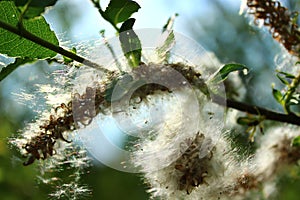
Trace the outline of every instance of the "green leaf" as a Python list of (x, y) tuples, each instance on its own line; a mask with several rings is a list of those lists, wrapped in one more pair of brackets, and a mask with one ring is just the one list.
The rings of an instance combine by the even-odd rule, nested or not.
[(276, 101), (282, 105), (283, 103), (283, 96), (280, 91), (279, 91), (273, 87), (272, 91), (273, 97), (274, 97)]
[(289, 83), (286, 79), (282, 77), (278, 74), (276, 74), (277, 78), (285, 85), (289, 85)]
[(29, 3), (28, 6), (28, 8), (24, 14), (24, 19), (34, 18), (35, 17), (39, 16), (45, 11), (46, 7), (52, 6), (58, 1), (56, 0), (32, 0), (30, 3), (29, 0), (12, 0), (14, 1), (16, 6), (22, 11), (24, 11), (25, 8), (27, 3)]
[(111, 102), (117, 101), (121, 99), (124, 95), (125, 96), (130, 88), (130, 84), (134, 81), (133, 80), (132, 76), (126, 73), (113, 80), (112, 81), (107, 87), (105, 91), (105, 97), (106, 101)]
[(162, 34), (168, 34), (167, 37), (162, 45), (156, 48), (156, 51), (161, 62), (162, 61), (167, 61), (169, 56), (169, 53), (172, 48), (175, 44), (175, 36), (173, 30), (169, 31), (166, 31)]
[(177, 13), (174, 14), (174, 15), (168, 18), (167, 22), (163, 27), (162, 32), (164, 32), (168, 30), (172, 30), (173, 28), (174, 22), (176, 17), (180, 15)]
[(276, 71), (279, 73), (277, 74), (282, 74), (283, 75), (287, 78), (293, 79), (296, 77), (294, 75), (284, 72), (280, 71)]
[(140, 8), (139, 4), (133, 1), (127, 0), (111, 0), (108, 6), (102, 15), (102, 17), (111, 23), (115, 25), (116, 25), (129, 19), (133, 13), (137, 12)]
[[(51, 57), (55, 57), (56, 53), (50, 50), (32, 42), (15, 34), (0, 28), (0, 53), (8, 55), (9, 57), (36, 58), (41, 59)], [(43, 39), (56, 45), (58, 45), (58, 41), (56, 37), (54, 32), (51, 30), (44, 17), (40, 16), (33, 19), (23, 20), (23, 28), (35, 35)], [(0, 1), (0, 20), (9, 24), (13, 26), (18, 27), (20, 13), (14, 3), (10, 1)], [(22, 30), (20, 28), (20, 33)]]
[(245, 65), (232, 63), (230, 64), (225, 64), (221, 69), (217, 71), (210, 81), (210, 82), (218, 84), (219, 83), (227, 79), (228, 75), (232, 72), (237, 71), (247, 70), (248, 72), (248, 68)]
[(0, 71), (0, 82), (5, 78), (17, 68), (22, 65), (26, 63), (32, 62), (35, 60), (33, 59), (27, 58), (23, 59), (21, 58), (17, 58), (14, 63), (12, 63), (5, 67)]
[(130, 90), (138, 88), (146, 84), (146, 81), (142, 79), (140, 79), (134, 80), (132, 76), (130, 74), (126, 73), (123, 74), (108, 84), (106, 89), (105, 92), (105, 97), (104, 95), (105, 100), (109, 102), (113, 102), (121, 100), (123, 97), (129, 93), (130, 95)]
[(164, 62), (162, 61), (168, 62), (168, 60), (170, 56), (170, 51), (175, 44), (175, 36), (173, 31), (173, 27), (175, 19), (178, 15), (176, 12), (173, 16), (169, 17), (166, 24), (163, 27), (162, 32), (162, 36), (163, 38), (166, 34), (167, 36), (165, 40), (164, 40), (163, 44), (162, 44), (156, 48), (156, 52), (158, 55), (159, 62)]
[(292, 142), (292, 146), (295, 147), (300, 147), (300, 136), (298, 136), (294, 138)]
[(124, 55), (126, 57), (129, 64), (132, 68), (139, 66), (141, 59), (141, 52), (142, 50), (141, 43), (138, 37), (134, 31), (132, 30), (133, 24), (134, 26), (135, 19), (131, 18), (129, 19), (123, 23), (120, 29), (120, 33), (119, 38)]

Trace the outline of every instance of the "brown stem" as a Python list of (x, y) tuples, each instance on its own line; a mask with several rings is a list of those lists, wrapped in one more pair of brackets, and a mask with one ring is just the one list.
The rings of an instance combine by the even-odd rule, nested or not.
[(300, 117), (299, 117), (292, 113), (288, 114), (284, 114), (275, 112), (258, 106), (249, 105), (244, 103), (235, 101), (230, 99), (226, 99), (222, 97), (216, 95), (212, 97), (212, 101), (220, 105), (235, 109), (241, 111), (256, 115), (261, 115), (265, 117), (265, 119), (288, 123), (300, 126)]

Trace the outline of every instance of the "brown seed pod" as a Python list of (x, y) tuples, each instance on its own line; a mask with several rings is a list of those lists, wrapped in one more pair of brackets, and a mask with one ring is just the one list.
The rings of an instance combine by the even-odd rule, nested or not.
[[(179, 171), (182, 174), (178, 182), (179, 190), (185, 190), (189, 195), (194, 188), (200, 185), (204, 184), (208, 185), (209, 184), (205, 181), (205, 177), (209, 176), (210, 161), (213, 155), (214, 147), (208, 149), (205, 147), (202, 149), (205, 140), (210, 140), (205, 138), (204, 134), (200, 134), (199, 131), (193, 141), (187, 140), (188, 147), (183, 154), (179, 157), (175, 163), (175, 169)], [(203, 156), (203, 150), (207, 150)]]
[(296, 24), (293, 16), (297, 16), (297, 14), (288, 12), (288, 9), (282, 6), (279, 1), (267, 0), (247, 0), (247, 5), (250, 9), (249, 13), (254, 15), (256, 24), (259, 20), (263, 20), (265, 26), (270, 27), (270, 32), (272, 33), (272, 37), (279, 42), (283, 44), (286, 49), (292, 54), (299, 56), (300, 44), (300, 32), (297, 24)]
[(32, 164), (36, 159), (39, 160), (40, 158), (45, 159), (49, 156), (52, 156), (54, 153), (54, 145), (58, 139), (60, 139), (65, 142), (69, 143), (72, 142), (64, 138), (63, 133), (69, 130), (73, 130), (74, 124), (72, 113), (72, 108), (71, 103), (66, 104), (62, 103), (62, 104), (54, 109), (55, 113), (50, 115), (48, 120), (45, 124), (40, 126), (40, 132), (27, 143), (24, 147), (29, 157), (27, 161), (22, 164), (26, 166)]
[(44, 134), (39, 135), (32, 139), (30, 143), (26, 144), (25, 147), (24, 147), (27, 152), (29, 156), (29, 157), (26, 163), (25, 161), (23, 164), (25, 166), (32, 164), (36, 159), (39, 160), (40, 158), (45, 159), (49, 156), (48, 155), (52, 156), (53, 154), (53, 147), (56, 141), (50, 136), (52, 135), (48, 135), (44, 133)]

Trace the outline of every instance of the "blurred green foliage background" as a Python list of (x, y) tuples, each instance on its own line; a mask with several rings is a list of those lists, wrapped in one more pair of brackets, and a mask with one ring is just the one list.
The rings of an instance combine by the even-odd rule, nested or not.
[[(274, 58), (280, 51), (278, 44), (274, 42), (267, 30), (261, 30), (249, 25), (249, 20), (239, 14), (239, 1), (203, 0), (183, 1), (191, 6), (186, 7), (195, 9), (188, 14), (189, 10), (185, 10), (186, 13), (181, 13), (177, 10), (184, 3), (177, 1), (171, 5), (169, 1), (152, 1), (153, 7), (143, 7), (139, 14), (143, 15), (144, 10), (151, 10), (158, 6), (162, 6), (173, 13), (179, 12), (178, 24), (175, 21), (175, 30), (187, 34), (204, 46), (208, 50), (213, 51), (222, 62), (236, 62), (246, 64), (252, 73), (243, 80), (247, 88), (246, 102), (264, 106), (280, 111), (280, 109), (272, 98), (270, 86), (272, 82), (278, 83), (274, 75), (276, 64)], [(0, 200), (40, 200), (47, 199), (52, 188), (39, 185), (36, 177), (37, 171), (36, 164), (26, 167), (22, 167), (23, 158), (8, 143), (8, 139), (14, 136), (24, 127), (26, 123), (32, 121), (36, 117), (35, 107), (40, 105), (32, 104), (34, 106), (20, 104), (15, 94), (22, 92), (22, 88), (26, 88), (27, 92), (33, 91), (33, 84), (46, 82), (51, 83), (47, 78), (52, 69), (42, 61), (34, 65), (27, 65), (18, 69), (10, 76), (0, 84)], [(89, 173), (83, 176), (81, 181), (89, 186), (94, 191), (89, 198), (93, 199), (110, 200), (120, 199), (129, 200), (149, 199), (149, 195), (145, 191), (146, 186), (137, 174), (131, 174), (117, 171), (101, 165), (96, 165), (88, 169)], [(65, 41), (72, 42), (79, 40), (80, 33), (75, 31), (74, 27), (83, 22), (83, 18), (90, 13), (91, 6), (87, 0), (78, 0), (74, 1), (60, 0), (53, 9), (46, 13), (46, 17), (60, 38)], [(281, 179), (278, 199), (295, 200), (299, 199), (299, 192), (300, 184), (299, 175), (285, 174)], [(283, 1), (291, 10), (299, 10), (299, 1)], [(147, 20), (143, 27), (152, 28), (160, 28), (165, 24), (161, 21), (155, 22), (158, 27), (147, 27)], [(158, 14), (166, 20), (169, 16), (168, 12)], [(137, 20), (144, 20), (152, 17), (145, 15)], [(1, 56), (0, 61), (6, 63), (7, 59)], [(98, 18), (89, 19), (92, 25)], [(100, 29), (95, 31), (94, 36), (98, 34)]]

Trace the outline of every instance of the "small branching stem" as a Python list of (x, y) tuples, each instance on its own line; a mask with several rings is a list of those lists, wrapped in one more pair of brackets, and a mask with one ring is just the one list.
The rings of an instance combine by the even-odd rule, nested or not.
[(19, 18), (18, 27), (22, 28), (23, 26), (23, 24), (22, 24), (25, 13), (28, 11), (29, 6), (32, 1), (33, 0), (29, 0), (25, 5), (22, 12), (21, 13)]
[(291, 83), (288, 88), (288, 90), (285, 95), (284, 105), (283, 105), (285, 112), (289, 114), (290, 113), (291, 113), (290, 109), (290, 105), (289, 103), (292, 97), (300, 83), (300, 72), (299, 72), (297, 77), (295, 77)]

